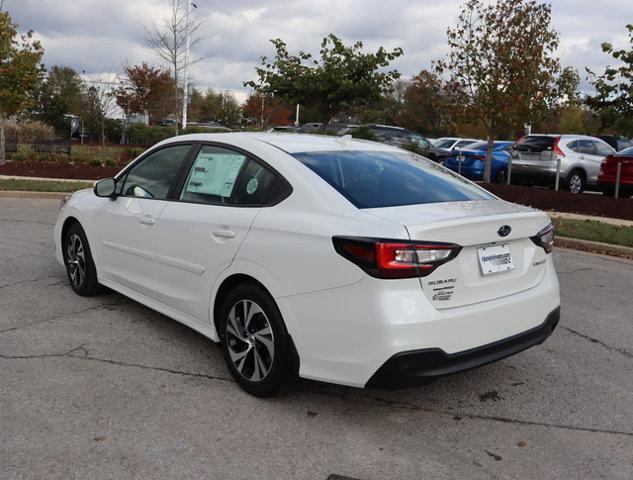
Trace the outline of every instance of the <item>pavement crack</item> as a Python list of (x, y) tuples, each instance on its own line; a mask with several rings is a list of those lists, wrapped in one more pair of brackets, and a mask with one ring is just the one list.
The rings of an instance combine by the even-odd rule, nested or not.
[(0, 289), (23, 284), (35, 282), (52, 278), (66, 278), (63, 276), (55, 274), (54, 274), (52, 275), (48, 275), (46, 276), (33, 279), (24, 280), (16, 282), (0, 285)]
[(629, 358), (633, 358), (633, 353), (628, 351), (623, 348), (614, 347), (602, 341), (590, 336), (577, 331), (565, 326), (563, 329), (571, 333), (589, 341), (596, 344), (600, 345), (605, 348), (611, 351), (617, 352)]
[(145, 370), (150, 370), (190, 377), (207, 379), (225, 382), (233, 382), (232, 378), (211, 375), (207, 374), (191, 372), (163, 367), (121, 361), (93, 356), (89, 356), (87, 349), (82, 344), (65, 352), (57, 353), (22, 355), (10, 355), (0, 354), (0, 358), (4, 359), (17, 360), (66, 357), (67, 358), (97, 362), (112, 365), (125, 367), (138, 368)]
[(340, 393), (319, 390), (307, 389), (306, 391), (313, 394), (336, 397), (345, 402), (355, 402), (364, 405), (379, 405), (408, 410), (435, 414), (446, 415), (452, 418), (458, 417), (459, 421), (465, 418), (475, 420), (489, 421), (509, 424), (541, 427), (584, 432), (606, 434), (621, 435), (629, 437), (633, 437), (633, 432), (610, 429), (606, 429), (563, 424), (510, 418), (501, 416), (476, 414), (424, 407), (412, 402), (396, 401), (376, 396), (364, 394), (352, 398), (344, 392)]
[(47, 319), (36, 322), (31, 323), (24, 325), (11, 327), (0, 331), (0, 335), (6, 333), (37, 325), (39, 325), (50, 322), (67, 317), (72, 316), (78, 315), (86, 312), (108, 307), (122, 305), (124, 302), (111, 302), (97, 305), (73, 312), (68, 312), (61, 314), (55, 316)]

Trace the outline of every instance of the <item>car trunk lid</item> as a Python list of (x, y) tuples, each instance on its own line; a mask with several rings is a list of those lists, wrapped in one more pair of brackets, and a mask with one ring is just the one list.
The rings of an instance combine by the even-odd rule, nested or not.
[[(412, 240), (419, 241), (456, 243), (463, 247), (456, 258), (440, 266), (429, 275), (420, 278), (422, 291), (436, 309), (445, 309), (469, 305), (510, 295), (532, 288), (540, 282), (545, 272), (547, 254), (530, 239), (551, 222), (544, 212), (498, 200), (476, 200), (478, 201), (451, 202), (371, 209), (365, 210), (369, 213), (405, 226)], [(504, 256), (509, 252), (514, 268), (500, 273), (483, 274), (489, 263), (479, 258), (494, 256), (501, 252)], [(509, 234), (502, 237), (499, 232), (503, 226), (510, 226)]]

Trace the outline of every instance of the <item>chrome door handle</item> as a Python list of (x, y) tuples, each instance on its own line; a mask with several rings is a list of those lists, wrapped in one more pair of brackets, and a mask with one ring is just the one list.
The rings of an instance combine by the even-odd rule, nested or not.
[(156, 222), (156, 220), (148, 215), (145, 215), (138, 218), (138, 219), (140, 223), (148, 225), (154, 225)]
[(219, 229), (217, 230), (213, 230), (212, 232), (213, 236), (224, 238), (233, 238), (237, 235), (234, 231), (226, 229)]

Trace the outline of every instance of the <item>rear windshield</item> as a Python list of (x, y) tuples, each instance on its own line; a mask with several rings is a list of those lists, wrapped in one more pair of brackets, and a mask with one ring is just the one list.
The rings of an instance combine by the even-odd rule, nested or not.
[(633, 157), (633, 147), (629, 147), (615, 154), (615, 155), (620, 156), (622, 156)]
[(519, 140), (516, 144), (515, 149), (519, 151), (526, 151), (538, 153), (543, 152), (541, 151), (551, 150), (556, 141), (556, 137), (542, 136), (526, 136)]
[(360, 151), (337, 151), (333, 152), (318, 152), (296, 153), (292, 155), (316, 173), (358, 208), (373, 208), (432, 203), (491, 199), (495, 198), (483, 189), (463, 179), (447, 169), (425, 158), (412, 153)]
[(455, 140), (453, 139), (447, 139), (445, 140), (440, 140), (436, 142), (435, 146), (439, 148), (450, 148), (455, 142)]

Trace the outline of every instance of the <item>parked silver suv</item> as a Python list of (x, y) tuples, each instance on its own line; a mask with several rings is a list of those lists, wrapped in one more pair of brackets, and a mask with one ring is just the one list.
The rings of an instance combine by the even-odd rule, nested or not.
[(614, 153), (614, 149), (602, 140), (591, 136), (573, 135), (535, 134), (522, 137), (513, 147), (510, 159), (512, 166), (511, 174), (513, 183), (527, 183), (554, 186), (558, 162), (560, 158), (560, 186), (574, 193), (581, 193), (587, 186), (594, 187), (597, 182), (597, 177), (601, 162), (605, 157)]

